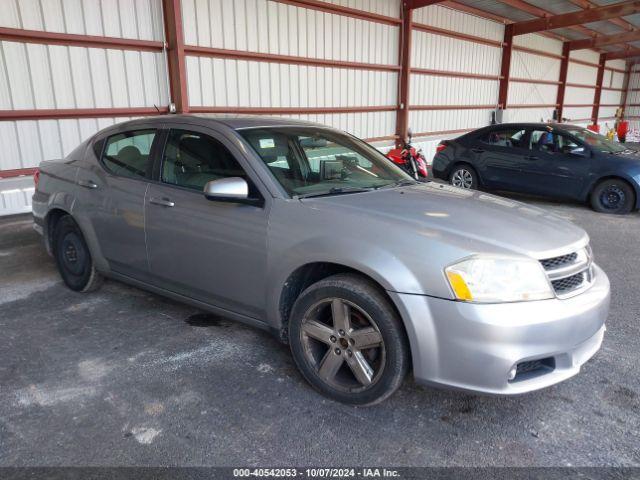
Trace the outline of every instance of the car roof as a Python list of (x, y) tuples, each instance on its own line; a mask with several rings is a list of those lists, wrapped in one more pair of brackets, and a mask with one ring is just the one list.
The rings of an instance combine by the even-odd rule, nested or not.
[(285, 126), (317, 126), (325, 126), (318, 123), (297, 119), (267, 116), (263, 115), (245, 115), (223, 114), (172, 114), (168, 115), (161, 115), (141, 118), (117, 124), (121, 128), (136, 127), (136, 125), (153, 123), (155, 121), (179, 121), (196, 125), (222, 125), (235, 130), (247, 128), (272, 127)]
[(561, 129), (566, 128), (582, 128), (582, 127), (568, 123), (541, 122), (533, 122), (517, 123), (503, 123), (492, 125), (486, 127), (482, 127), (483, 129), (486, 128), (508, 127), (517, 128), (557, 128)]

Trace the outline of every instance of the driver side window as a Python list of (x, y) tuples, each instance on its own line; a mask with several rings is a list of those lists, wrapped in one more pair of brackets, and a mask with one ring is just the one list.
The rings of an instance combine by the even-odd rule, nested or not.
[(164, 152), (162, 166), (162, 182), (201, 191), (209, 181), (230, 177), (240, 177), (248, 180), (244, 171), (228, 149), (219, 141), (207, 135), (190, 131), (173, 129), (170, 133)]

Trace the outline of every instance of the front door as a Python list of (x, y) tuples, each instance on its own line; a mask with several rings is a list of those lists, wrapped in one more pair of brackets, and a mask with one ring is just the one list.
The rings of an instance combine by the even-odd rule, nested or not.
[(540, 129), (532, 131), (529, 140), (530, 154), (523, 170), (523, 177), (527, 184), (530, 192), (536, 194), (579, 199), (590, 170), (590, 152), (584, 145), (580, 144), (571, 137), (563, 133)]
[(269, 202), (260, 206), (207, 200), (202, 191), (208, 181), (229, 177), (243, 177), (250, 184), (250, 196), (265, 198), (240, 162), (244, 160), (239, 152), (226, 139), (209, 129), (196, 130), (189, 126), (189, 130), (173, 129), (169, 132), (159, 168), (158, 179), (150, 184), (145, 203), (147, 242), (152, 282), (162, 288), (238, 313), (258, 319), (262, 319), (265, 309), (266, 245)]
[(518, 189), (520, 171), (525, 161), (524, 157), (529, 154), (524, 144), (525, 129), (499, 127), (486, 133), (476, 141), (473, 150), (483, 183), (487, 188), (504, 189)]

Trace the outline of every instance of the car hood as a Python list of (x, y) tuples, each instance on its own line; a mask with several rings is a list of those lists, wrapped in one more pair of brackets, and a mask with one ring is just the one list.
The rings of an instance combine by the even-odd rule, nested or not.
[(463, 239), (470, 251), (484, 251), (487, 245), (493, 245), (497, 251), (507, 251), (540, 259), (561, 255), (582, 247), (588, 243), (588, 236), (584, 230), (568, 221), (541, 209), (508, 199), (476, 191), (461, 189), (447, 185), (431, 182), (413, 186), (379, 190), (363, 193), (317, 198), (304, 199), (303, 203), (314, 208), (332, 209), (337, 214), (354, 213), (361, 219), (376, 218), (389, 224), (396, 234), (404, 228), (408, 234), (415, 233), (426, 237), (447, 239), (445, 232), (449, 234), (451, 239)]

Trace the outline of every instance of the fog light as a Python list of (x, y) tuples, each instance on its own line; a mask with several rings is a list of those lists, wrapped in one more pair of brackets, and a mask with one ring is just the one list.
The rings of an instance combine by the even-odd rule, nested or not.
[(517, 371), (517, 365), (514, 365), (511, 369), (508, 374), (508, 380), (511, 381), (516, 377)]

